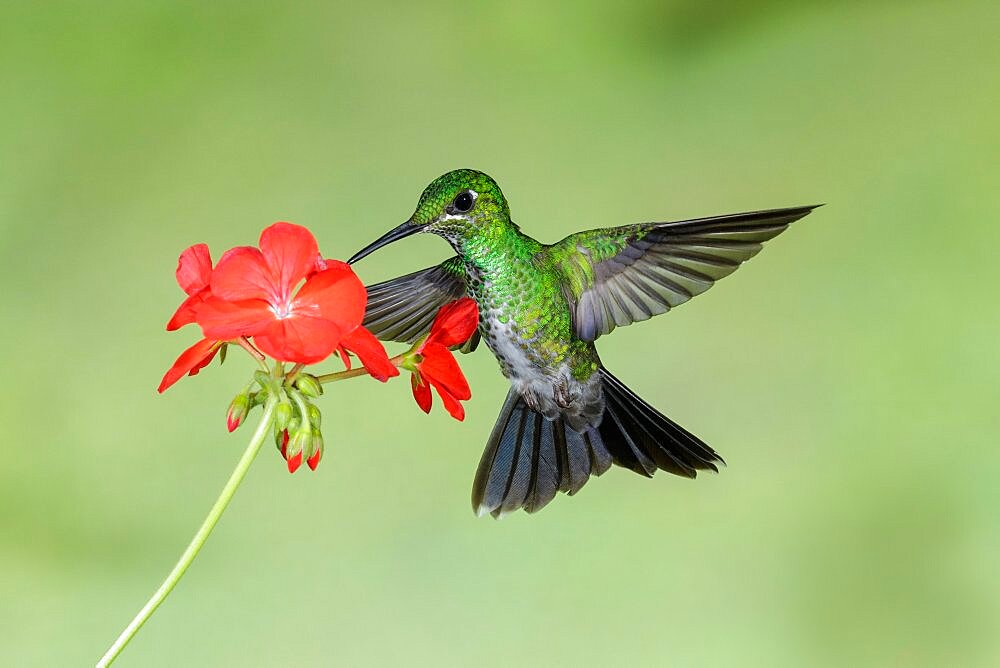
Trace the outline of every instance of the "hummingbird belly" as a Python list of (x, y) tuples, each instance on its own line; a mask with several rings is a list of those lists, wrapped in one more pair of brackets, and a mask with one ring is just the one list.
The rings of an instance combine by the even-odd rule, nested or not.
[(599, 362), (594, 345), (578, 340), (573, 334), (568, 306), (556, 286), (548, 285), (543, 276), (525, 277), (521, 280), (487, 280), (477, 275), (478, 280), (469, 280), (470, 294), (477, 301), (480, 311), (480, 330), (487, 345), (495, 355), (503, 373), (532, 409), (553, 420), (563, 418), (576, 432), (599, 424), (604, 411), (603, 392), (597, 371)]

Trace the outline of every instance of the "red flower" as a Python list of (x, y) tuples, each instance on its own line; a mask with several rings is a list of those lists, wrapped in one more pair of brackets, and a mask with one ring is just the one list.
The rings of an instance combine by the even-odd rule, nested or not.
[(183, 251), (179, 258), (176, 273), (177, 282), (188, 296), (182, 303), (168, 323), (166, 329), (172, 331), (195, 321), (197, 307), (209, 296), (209, 287), (212, 271), (212, 265), (210, 253), (207, 244), (196, 244)]
[(181, 354), (163, 377), (157, 391), (161, 393), (185, 375), (193, 376), (210, 363), (224, 342), (205, 338), (196, 343)]
[(468, 340), (475, 331), (478, 323), (478, 310), (474, 300), (466, 297), (442, 306), (435, 319), (428, 336), (416, 351), (422, 360), (416, 364), (416, 371), (411, 378), (413, 395), (418, 405), (427, 414), (432, 406), (431, 386), (437, 391), (446, 410), (457, 420), (463, 420), (465, 413), (460, 401), (471, 399), (471, 390), (461, 370), (450, 349)]
[(321, 259), (315, 239), (305, 227), (279, 222), (263, 230), (258, 248), (240, 247), (230, 250), (222, 257), (211, 275), (210, 294), (197, 309), (196, 318), (207, 338), (224, 340), (242, 336), (253, 336), (255, 344), (262, 352), (278, 360), (308, 364), (321, 361), (337, 349), (346, 336), (359, 327), (363, 317), (366, 299), (365, 287), (346, 263)]

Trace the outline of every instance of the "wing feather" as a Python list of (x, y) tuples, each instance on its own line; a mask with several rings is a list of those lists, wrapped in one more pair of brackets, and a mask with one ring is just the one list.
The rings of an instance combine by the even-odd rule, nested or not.
[[(411, 344), (428, 332), (440, 307), (466, 295), (467, 291), (463, 265), (457, 255), (440, 264), (406, 275), (367, 287), (368, 297), (367, 307), (363, 324), (379, 339)], [(471, 352), (478, 344), (480, 337), (478, 330), (462, 348), (462, 352)]]
[(617, 327), (644, 320), (673, 308), (708, 290), (715, 282), (730, 274), (762, 249), (762, 244), (781, 233), (793, 222), (805, 216), (816, 207), (808, 206), (736, 214), (676, 222), (643, 224), (577, 233), (546, 249), (562, 271), (565, 281), (565, 294), (571, 306), (576, 333), (582, 339), (590, 342)]

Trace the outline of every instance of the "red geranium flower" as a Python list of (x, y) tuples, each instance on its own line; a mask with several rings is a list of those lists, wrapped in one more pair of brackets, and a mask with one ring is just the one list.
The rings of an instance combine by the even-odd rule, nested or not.
[(475, 331), (478, 323), (478, 309), (474, 300), (466, 297), (441, 307), (432, 325), (429, 335), (416, 351), (421, 358), (411, 379), (413, 395), (418, 405), (427, 414), (432, 406), (431, 386), (437, 391), (446, 410), (457, 420), (463, 420), (465, 413), (460, 401), (471, 399), (471, 389), (450, 349), (468, 340)]
[(210, 294), (197, 309), (196, 318), (207, 338), (224, 340), (242, 336), (253, 336), (256, 347), (266, 354), (278, 360), (309, 364), (321, 361), (337, 349), (348, 335), (360, 326), (365, 308), (366, 290), (347, 263), (321, 259), (315, 238), (305, 227), (279, 221), (264, 230), (259, 241), (259, 248), (239, 247), (228, 251), (220, 260), (211, 276)]

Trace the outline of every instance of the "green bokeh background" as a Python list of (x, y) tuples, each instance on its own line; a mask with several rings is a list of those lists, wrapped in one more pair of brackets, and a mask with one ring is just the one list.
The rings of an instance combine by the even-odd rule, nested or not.
[[(338, 385), (323, 398), (328, 452), (320, 471), (288, 475), (274, 449), (265, 448), (217, 531), (182, 583), (122, 657), (121, 665), (404, 665), (983, 666), (1000, 664), (1000, 474), (995, 256), (1000, 238), (1000, 10), (995, 2), (673, 2), (603, 4), (504, 2), (356, 5), (220, 2), (3, 3), (0, 13), (0, 266), (4, 388), (0, 393), (0, 664), (54, 666), (92, 664), (160, 581), (203, 517), (250, 434), (224, 431), (224, 407), (253, 367), (239, 355), (158, 397), (154, 389), (163, 371), (197, 332), (164, 333), (163, 325), (181, 297), (172, 275), (179, 250), (201, 240), (215, 250), (253, 242), (263, 226), (283, 218), (311, 227), (328, 255), (345, 257), (409, 215), (424, 184), (451, 167), (474, 166), (497, 177), (522, 228), (546, 242), (589, 227), (826, 201), (721, 286), (666, 316), (616, 332), (599, 344), (606, 364), (639, 393), (716, 447), (730, 464), (718, 477), (644, 479), (618, 469), (533, 516), (476, 519), (467, 501), (473, 472), (507, 386), (486, 351), (461, 359), (474, 391), (465, 423), (415, 409), (406, 381)], [(420, 236), (382, 251), (357, 267), (367, 282), (421, 268), (448, 256), (444, 241)]]

